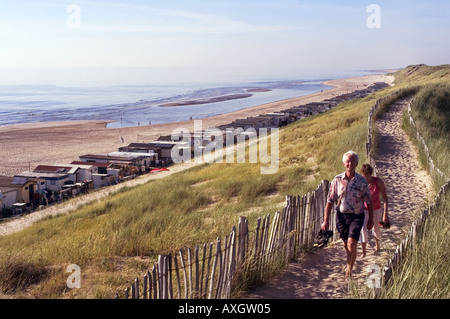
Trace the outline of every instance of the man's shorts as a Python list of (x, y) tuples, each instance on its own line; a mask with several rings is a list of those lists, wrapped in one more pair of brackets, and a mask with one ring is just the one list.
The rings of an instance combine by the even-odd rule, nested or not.
[(360, 236), (361, 231), (364, 224), (364, 217), (365, 219), (364, 213), (358, 214), (352, 214), (342, 213), (337, 210), (336, 217), (336, 225), (337, 229), (340, 234), (340, 238), (347, 242), (349, 237), (354, 239), (358, 241)]

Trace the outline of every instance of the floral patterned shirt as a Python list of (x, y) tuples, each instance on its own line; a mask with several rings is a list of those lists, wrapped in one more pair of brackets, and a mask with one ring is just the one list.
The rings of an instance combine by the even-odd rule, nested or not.
[(343, 213), (350, 213), (357, 214), (364, 213), (365, 208), (364, 203), (372, 203), (372, 198), (369, 190), (369, 186), (364, 177), (357, 173), (355, 175), (351, 180), (346, 179), (345, 172), (338, 175), (332, 180), (327, 199), (327, 203), (337, 203), (339, 211)]

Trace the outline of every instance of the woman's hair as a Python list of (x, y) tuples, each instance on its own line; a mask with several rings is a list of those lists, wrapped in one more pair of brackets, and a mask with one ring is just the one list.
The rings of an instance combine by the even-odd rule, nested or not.
[(371, 176), (373, 173), (373, 169), (370, 164), (363, 164), (361, 168), (360, 173), (365, 176)]

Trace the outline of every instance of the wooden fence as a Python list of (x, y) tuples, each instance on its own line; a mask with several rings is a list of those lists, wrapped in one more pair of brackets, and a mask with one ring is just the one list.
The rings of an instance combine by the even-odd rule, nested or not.
[(426, 219), (436, 211), (440, 204), (444, 196), (448, 193), (450, 186), (450, 178), (437, 167), (436, 167), (430, 154), (429, 149), (415, 124), (411, 114), (411, 104), (414, 100), (411, 100), (408, 106), (408, 110), (409, 122), (416, 133), (417, 140), (419, 141), (420, 148), (426, 153), (428, 168), (431, 174), (435, 174), (438, 178), (447, 180), (446, 182), (440, 189), (433, 202), (426, 208), (422, 212), (418, 218), (413, 223), (407, 235), (397, 247), (393, 255), (389, 260), (383, 271), (383, 277), (384, 285), (388, 284), (389, 280), (392, 276), (393, 271), (400, 266), (408, 251), (412, 250), (417, 242), (418, 238), (421, 238)]
[(439, 192), (432, 204), (428, 206), (412, 224), (410, 230), (406, 236), (397, 247), (392, 257), (388, 260), (387, 264), (384, 268), (383, 273), (383, 280), (384, 286), (388, 285), (393, 273), (402, 263), (408, 252), (412, 250), (420, 238), (422, 238), (422, 232), (423, 232), (426, 220), (429, 216), (436, 212), (441, 202), (444, 197), (448, 193), (450, 186), (450, 181), (449, 181), (441, 187)]
[(433, 160), (430, 154), (429, 148), (425, 142), (425, 141), (419, 132), (419, 131), (412, 117), (411, 110), (411, 104), (412, 104), (414, 100), (415, 99), (411, 100), (408, 106), (408, 109), (409, 123), (416, 133), (416, 137), (420, 145), (420, 146), (424, 152), (427, 159), (427, 165), (429, 170), (431, 174), (435, 174), (439, 179), (446, 181), (450, 180), (450, 178), (435, 165)]
[[(286, 205), (282, 210), (258, 219), (254, 231), (249, 231), (248, 220), (244, 217), (239, 217), (238, 227), (233, 227), (230, 233), (222, 240), (218, 238), (215, 242), (182, 250), (175, 254), (159, 255), (157, 263), (140, 278), (136, 278), (133, 284), (125, 289), (124, 298), (141, 299), (217, 299), (230, 298), (235, 290), (243, 280), (260, 281), (276, 267), (287, 263), (306, 251), (313, 249), (315, 238), (320, 229), (329, 188), (329, 182), (325, 180), (315, 190), (302, 196), (286, 196)], [(336, 240), (337, 236), (335, 229), (335, 219), (333, 214), (330, 219), (330, 227), (335, 235), (330, 241)]]

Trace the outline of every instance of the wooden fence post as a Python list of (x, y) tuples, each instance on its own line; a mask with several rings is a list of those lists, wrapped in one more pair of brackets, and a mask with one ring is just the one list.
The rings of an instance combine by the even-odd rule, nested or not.
[(217, 265), (218, 263), (218, 258), (220, 247), (220, 239), (218, 238), (217, 237), (216, 252), (214, 256), (213, 264), (211, 272), (211, 276), (209, 289), (208, 294), (208, 299), (212, 299), (211, 298), (213, 295), (213, 288), (215, 284), (214, 280), (215, 278)]
[(183, 256), (183, 255), (181, 248), (179, 252), (180, 258), (181, 268), (182, 268), (184, 276), (184, 288), (185, 290), (184, 299), (188, 299), (188, 293), (187, 276), (186, 269)]
[(205, 271), (206, 255), (206, 244), (203, 244), (202, 262), (201, 274), (200, 281), (199, 294), (199, 298), (202, 298), (203, 296), (203, 284)]
[(189, 299), (192, 299), (193, 297), (192, 277), (192, 253), (191, 248), (188, 248), (187, 251), (187, 256), (188, 270), (189, 288)]
[(146, 274), (147, 275), (148, 281), (148, 299), (152, 299), (152, 276), (148, 270)]
[(248, 240), (247, 241), (248, 235), (248, 222), (246, 218), (240, 215), (239, 220), (239, 226), (238, 240), (237, 261), (238, 264), (242, 264), (245, 258)]
[(145, 274), (143, 280), (143, 299), (147, 299), (148, 289), (148, 278), (147, 274)]
[(131, 288), (132, 294), (132, 299), (139, 299), (139, 280), (140, 279), (136, 278), (133, 285), (132, 286), (132, 290)]

